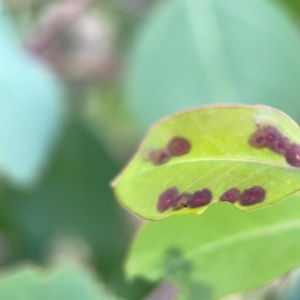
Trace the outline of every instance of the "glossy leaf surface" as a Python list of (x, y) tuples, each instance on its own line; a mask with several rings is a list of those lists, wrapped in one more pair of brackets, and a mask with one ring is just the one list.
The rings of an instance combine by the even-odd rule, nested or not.
[(126, 263), (126, 269), (129, 277), (141, 276), (151, 280), (167, 279), (181, 286), (184, 291), (180, 299), (195, 299), (206, 300), (217, 299), (226, 295), (259, 287), (284, 274), (290, 270), (300, 265), (300, 197), (296, 195), (289, 199), (271, 207), (247, 213), (241, 213), (228, 203), (223, 203), (214, 206), (200, 217), (175, 216), (161, 222), (150, 222), (143, 228), (134, 241)]
[[(293, 143), (300, 143), (299, 127), (290, 118), (278, 111), (265, 106), (248, 107), (244, 106), (223, 106), (219, 107), (210, 107), (184, 112), (165, 119), (152, 128), (141, 145), (136, 155), (125, 169), (113, 183), (117, 197), (128, 209), (144, 218), (156, 220), (163, 219), (174, 214), (200, 214), (211, 204), (218, 202), (222, 194), (233, 187), (242, 191), (258, 186), (265, 190), (266, 195), (262, 202), (251, 205), (243, 205), (238, 201), (233, 204), (241, 210), (251, 210), (273, 204), (286, 198), (300, 190), (300, 169), (289, 165), (285, 160), (284, 156), (276, 153), (267, 148), (256, 149), (251, 146), (248, 141), (251, 135), (257, 130), (257, 126), (272, 126), (278, 130)], [(160, 196), (166, 191), (173, 188), (178, 189), (179, 193), (193, 193), (207, 189), (212, 193), (213, 197), (210, 204), (195, 208), (169, 209), (162, 213), (157, 208)], [(156, 151), (165, 148), (175, 137), (182, 137), (190, 143), (191, 148), (187, 154), (171, 157), (169, 161), (159, 165), (155, 164), (149, 157)]]

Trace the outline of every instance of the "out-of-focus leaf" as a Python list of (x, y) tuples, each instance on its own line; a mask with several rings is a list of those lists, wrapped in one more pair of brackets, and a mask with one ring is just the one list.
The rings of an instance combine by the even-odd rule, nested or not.
[(115, 86), (111, 87), (90, 89), (90, 92), (85, 102), (83, 112), (84, 118), (88, 126), (99, 139), (105, 142), (104, 144), (108, 149), (110, 154), (120, 161), (124, 162), (129, 158), (138, 143), (139, 135), (138, 125), (130, 117), (127, 110), (125, 110), (124, 103), (121, 102), (119, 90)]
[(274, 1), (279, 3), (288, 11), (297, 18), (299, 19), (300, 17), (300, 2), (297, 0), (271, 0), (269, 1)]
[[(300, 143), (299, 127), (290, 118), (278, 111), (265, 106), (217, 106), (193, 110), (175, 115), (158, 123), (148, 134), (135, 156), (126, 169), (117, 177), (113, 183), (118, 198), (128, 209), (144, 218), (156, 220), (163, 219), (174, 214), (190, 214), (195, 215), (203, 213), (209, 205), (219, 202), (220, 196), (229, 189), (236, 188), (242, 191), (257, 186), (263, 187), (266, 192), (265, 200), (256, 204), (244, 206), (238, 201), (233, 204), (241, 210), (250, 210), (271, 205), (286, 198), (300, 190), (300, 171), (286, 162), (284, 156), (278, 154), (267, 148), (256, 149), (249, 145), (249, 139), (257, 129), (257, 124), (262, 126), (270, 125), (277, 129), (293, 143)], [(161, 195), (167, 190), (176, 187), (180, 193), (186, 192), (191, 194), (204, 189), (209, 189), (213, 195), (212, 201), (207, 205), (202, 205), (196, 208), (182, 207), (178, 210), (169, 209), (162, 213), (157, 207)], [(181, 137), (190, 143), (191, 148), (189, 152), (184, 155), (171, 157), (165, 164), (157, 165), (147, 157), (159, 149), (164, 149), (176, 137)]]
[(126, 216), (119, 208), (109, 188), (109, 182), (118, 170), (118, 166), (94, 137), (92, 133), (79, 122), (72, 121), (65, 134), (62, 144), (58, 150), (51, 168), (42, 182), (35, 190), (25, 192), (10, 188), (4, 190), (0, 207), (0, 222), (2, 228), (9, 225), (11, 229), (6, 229), (6, 234), (11, 231), (10, 240), (13, 252), (12, 260), (30, 258), (39, 260), (43, 258), (49, 244), (49, 240), (61, 234), (70, 233), (83, 238), (90, 245), (95, 256), (94, 264), (102, 274), (105, 281), (110, 285), (114, 284), (119, 293), (124, 293), (129, 300), (141, 299), (146, 285), (141, 285), (137, 290), (132, 286), (126, 287), (122, 281), (121, 265), (128, 241), (130, 231), (125, 220)]
[(46, 162), (63, 120), (64, 107), (62, 90), (55, 78), (42, 64), (23, 52), (19, 48), (4, 11), (0, 11), (0, 63), (1, 67), (0, 76), (0, 166), (1, 172), (8, 176), (11, 181), (18, 184), (25, 185), (35, 182)]
[(148, 223), (138, 235), (133, 243), (126, 265), (127, 273), (129, 277), (141, 276), (151, 280), (166, 278), (184, 287), (185, 291), (181, 299), (217, 299), (228, 294), (259, 287), (282, 275), (291, 269), (300, 265), (300, 254), (299, 250), (300, 240), (300, 197), (296, 195), (288, 200), (266, 209), (259, 210), (249, 213), (242, 213), (236, 210), (230, 205), (226, 203), (211, 207), (205, 214), (199, 217), (175, 216), (164, 221)]
[(103, 287), (97, 280), (96, 276), (84, 268), (72, 266), (57, 265), (49, 268), (40, 268), (32, 266), (24, 266), (1, 274), (0, 281), (0, 299), (3, 300), (82, 300), (111, 300), (116, 298), (108, 294)]
[(182, 109), (210, 103), (231, 103), (266, 104), (282, 110), (298, 121), (300, 115), (300, 110), (297, 102), (300, 97), (300, 86), (298, 82), (300, 75), (300, 48), (295, 29), (291, 26), (290, 21), (274, 4), (261, 0), (205, 0), (201, 1), (195, 0), (179, 1), (175, 0), (164, 3), (150, 19), (146, 26), (139, 34), (131, 55), (130, 68), (126, 88), (128, 100), (132, 108), (144, 129), (161, 117)]

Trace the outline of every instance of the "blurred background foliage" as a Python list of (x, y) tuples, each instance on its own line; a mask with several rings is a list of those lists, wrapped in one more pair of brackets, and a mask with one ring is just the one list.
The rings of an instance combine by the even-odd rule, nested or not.
[[(298, 0), (167, 0), (163, 1), (145, 0), (0, 0), (0, 168), (1, 172), (0, 233), (0, 300), (39, 299), (143, 299), (156, 288), (156, 284), (139, 280), (127, 282), (123, 270), (123, 261), (133, 235), (143, 222), (127, 212), (118, 204), (108, 184), (132, 154), (145, 130), (161, 117), (182, 109), (213, 103), (262, 103), (281, 109), (300, 122), (300, 34), (299, 29), (300, 5)], [(257, 292), (237, 296), (233, 299), (298, 299), (297, 280), (299, 276), (296, 272)], [(39, 266), (23, 266), (24, 261), (30, 261)], [(155, 293), (146, 299), (160, 299)]]

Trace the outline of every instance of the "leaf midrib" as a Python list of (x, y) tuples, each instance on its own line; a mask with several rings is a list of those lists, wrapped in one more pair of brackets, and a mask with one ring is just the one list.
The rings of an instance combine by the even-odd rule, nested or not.
[[(159, 168), (164, 168), (171, 167), (184, 163), (189, 163), (205, 161), (210, 161), (215, 162), (213, 161), (228, 162), (228, 161), (235, 162), (239, 162), (257, 164), (264, 165), (268, 165), (271, 167), (290, 170), (297, 170), (297, 168), (287, 165), (272, 162), (256, 160), (247, 159), (243, 159), (233, 158), (235, 159), (227, 158), (228, 159), (220, 158), (198, 158), (194, 159), (186, 160), (182, 160), (175, 162), (169, 162), (165, 164), (166, 165), (152, 167), (141, 172), (137, 173), (122, 181), (121, 179), (122, 184), (123, 184), (131, 180), (136, 177), (140, 177), (145, 175), (146, 173), (150, 173), (154, 171), (159, 171), (158, 167)], [(124, 169), (118, 177), (113, 182), (113, 186), (117, 185), (119, 180), (123, 175), (128, 168), (130, 168), (130, 164), (128, 167)]]

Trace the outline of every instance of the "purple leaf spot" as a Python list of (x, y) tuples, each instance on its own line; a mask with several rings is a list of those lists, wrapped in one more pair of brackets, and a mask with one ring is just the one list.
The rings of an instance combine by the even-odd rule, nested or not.
[(211, 201), (213, 196), (212, 197), (212, 192), (208, 189), (204, 189), (200, 191), (197, 191), (192, 195), (187, 204), (188, 207), (191, 208), (195, 208), (208, 205)]
[(291, 165), (295, 167), (300, 167), (300, 145), (298, 144), (292, 144), (287, 151), (285, 157), (287, 162)]
[(157, 204), (157, 210), (162, 213), (164, 212), (173, 206), (177, 199), (179, 195), (179, 192), (177, 188), (175, 187), (173, 187), (166, 190), (160, 195), (159, 200)]
[(167, 148), (169, 152), (170, 152), (172, 156), (181, 156), (186, 154), (190, 152), (191, 146), (190, 142), (186, 139), (182, 137), (174, 137), (168, 144)]
[(254, 187), (244, 190), (241, 196), (240, 202), (242, 206), (247, 206), (262, 202), (265, 199), (266, 193), (265, 189), (259, 186), (254, 186)]
[(230, 189), (223, 194), (222, 195), (220, 198), (220, 201), (227, 201), (231, 203), (235, 203), (236, 201), (240, 200), (241, 196), (241, 192), (237, 188), (234, 188)]
[(250, 145), (254, 148), (263, 148), (265, 147), (279, 154), (284, 155), (290, 146), (290, 142), (288, 138), (284, 136), (279, 132), (277, 128), (271, 125), (265, 125), (267, 126), (258, 127), (258, 128), (250, 137), (248, 141)]
[(171, 156), (170, 152), (166, 149), (162, 148), (160, 149), (150, 150), (147, 155), (148, 159), (155, 165), (160, 165), (164, 164), (170, 160)]

